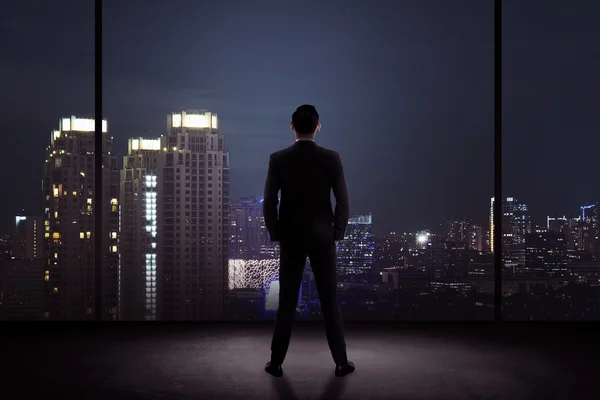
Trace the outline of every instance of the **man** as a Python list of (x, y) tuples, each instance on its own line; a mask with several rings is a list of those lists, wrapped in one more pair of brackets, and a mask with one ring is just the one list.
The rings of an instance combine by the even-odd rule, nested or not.
[[(288, 349), (304, 266), (308, 256), (314, 274), (325, 323), (327, 340), (336, 365), (335, 376), (342, 377), (354, 371), (354, 364), (347, 359), (342, 317), (336, 295), (336, 246), (344, 237), (349, 217), (348, 193), (341, 160), (338, 153), (318, 146), (314, 140), (321, 127), (317, 111), (313, 105), (302, 105), (293, 114), (290, 129), (296, 135), (296, 144), (271, 155), (265, 187), (263, 206), (265, 223), (271, 239), (280, 246), (280, 266), (279, 281), (280, 285), (279, 304), (271, 347), (271, 360), (264, 369), (273, 376), (283, 376), (282, 365)], [(332, 189), (336, 200), (335, 214), (333, 213), (330, 197)], [(281, 191), (281, 203), (278, 211), (278, 191)]]

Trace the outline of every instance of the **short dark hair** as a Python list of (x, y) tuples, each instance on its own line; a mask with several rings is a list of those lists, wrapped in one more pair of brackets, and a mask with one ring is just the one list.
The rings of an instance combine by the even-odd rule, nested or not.
[(319, 122), (319, 115), (316, 109), (313, 105), (305, 104), (298, 107), (292, 116), (292, 123), (297, 134), (302, 135), (309, 135), (315, 132), (317, 126)]

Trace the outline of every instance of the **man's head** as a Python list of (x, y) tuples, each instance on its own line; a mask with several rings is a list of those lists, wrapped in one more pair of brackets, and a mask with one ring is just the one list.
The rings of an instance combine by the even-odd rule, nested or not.
[(319, 115), (315, 107), (307, 104), (298, 107), (292, 116), (292, 121), (289, 128), (295, 133), (297, 138), (314, 138), (315, 134), (320, 130)]

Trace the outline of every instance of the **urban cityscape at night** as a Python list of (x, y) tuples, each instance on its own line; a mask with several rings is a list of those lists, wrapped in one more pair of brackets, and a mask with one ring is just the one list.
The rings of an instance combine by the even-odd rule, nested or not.
[(0, 386), (0, 396), (25, 398), (122, 399), (362, 400), (395, 399), (594, 400), (599, 398), (597, 340), (600, 323), (600, 187), (595, 163), (600, 145), (598, 122), (600, 2), (589, 0), (447, 0), (347, 2), (336, 1), (152, 0), (27, 0), (2, 4), (0, 46), (2, 154), (0, 161), (0, 348), (10, 371)]
[[(230, 199), (229, 157), (216, 113), (205, 111), (185, 111), (168, 114), (167, 133), (157, 138), (129, 138), (127, 153), (118, 160), (107, 128), (104, 182), (106, 235), (104, 312), (107, 320), (139, 321), (256, 320), (274, 318), (278, 302), (279, 248), (269, 238), (262, 214), (262, 199), (250, 196)], [(502, 251), (504, 314), (508, 320), (596, 320), (600, 314), (599, 203), (584, 204), (579, 210), (563, 210), (541, 222), (532, 220), (530, 206), (511, 196), (503, 199), (503, 238), (498, 242), (494, 237), (494, 198), (490, 203), (489, 223), (484, 225), (468, 218), (449, 218), (433, 227), (407, 233), (393, 232), (375, 237), (376, 213), (351, 217), (344, 240), (338, 245), (337, 268), (339, 296), (344, 316), (349, 320), (490, 320), (494, 305), (494, 250)], [(93, 320), (93, 202), (94, 182), (92, 137), (94, 120), (74, 116), (60, 119), (58, 129), (52, 130), (45, 161), (43, 212), (16, 215), (13, 232), (6, 232), (2, 244), (1, 316), (5, 320)], [(297, 306), (298, 319), (320, 319), (320, 303), (308, 260)]]

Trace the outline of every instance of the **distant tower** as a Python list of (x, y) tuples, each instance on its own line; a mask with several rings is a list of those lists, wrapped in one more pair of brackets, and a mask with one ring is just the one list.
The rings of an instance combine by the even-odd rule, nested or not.
[[(517, 199), (512, 197), (507, 197), (502, 203), (503, 216), (502, 217), (502, 248), (503, 254), (507, 254), (511, 247), (515, 245), (524, 245), (526, 235), (532, 232), (532, 225), (529, 210), (526, 204), (519, 203)], [(490, 241), (491, 251), (494, 253), (496, 241), (494, 235), (494, 223), (495, 219), (494, 210), (494, 198), (492, 198), (490, 212)]]
[(167, 134), (161, 138), (161, 149), (158, 160), (158, 237), (157, 274), (158, 320), (216, 320), (228, 314), (224, 309), (228, 287), (228, 250), (230, 239), (229, 156), (224, 147), (224, 137), (219, 131), (217, 115), (207, 111), (184, 111), (168, 114)]
[(260, 257), (262, 240), (261, 233), (262, 207), (262, 203), (254, 197), (242, 197), (232, 202), (230, 219), (231, 223), (231, 229), (230, 233), (231, 237), (229, 255), (230, 259), (255, 259)]
[(43, 257), (44, 239), (43, 218), (40, 216), (22, 216), (16, 216), (15, 229), (14, 235), (11, 241), (12, 247), (11, 253), (13, 258), (20, 259), (39, 259)]
[[(73, 117), (60, 119), (58, 130), (52, 130), (50, 144), (47, 148), (43, 182), (44, 206), (44, 234), (46, 265), (44, 288), (44, 318), (52, 320), (94, 320), (94, 269), (96, 257), (103, 257), (103, 293), (102, 316), (104, 320), (118, 320), (118, 283), (119, 255), (118, 251), (119, 213), (119, 171), (115, 156), (111, 155), (112, 138), (108, 137), (106, 119), (102, 123), (103, 170), (102, 181), (103, 201), (101, 205), (94, 204), (95, 182), (95, 142), (94, 138), (95, 120)], [(98, 207), (103, 207), (103, 238), (94, 238), (94, 210)], [(95, 255), (95, 240), (102, 240), (106, 254)]]
[(456, 247), (471, 250), (483, 251), (483, 236), (482, 227), (467, 220), (460, 220), (450, 219), (445, 221), (444, 238), (445, 241), (454, 243)]
[(340, 242), (338, 252), (338, 272), (343, 275), (359, 274), (370, 272), (373, 263), (374, 251), (374, 241), (372, 215), (357, 216), (349, 219), (344, 240)]
[(157, 207), (157, 165), (160, 146), (160, 139), (131, 138), (128, 142), (128, 152), (124, 159), (121, 175), (121, 293), (120, 300), (121, 320), (147, 320), (151, 321), (157, 319), (157, 228), (158, 224)]

